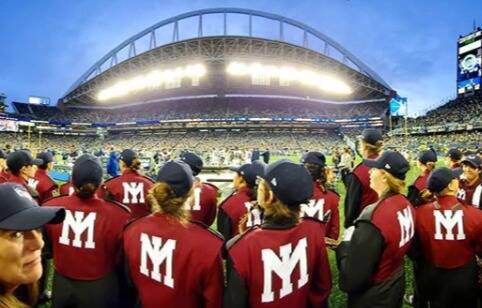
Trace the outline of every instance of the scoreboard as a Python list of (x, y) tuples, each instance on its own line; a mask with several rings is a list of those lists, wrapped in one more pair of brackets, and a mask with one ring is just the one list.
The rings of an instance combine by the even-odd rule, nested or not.
[(458, 95), (463, 95), (467, 93), (472, 93), (480, 91), (481, 87), (482, 69), (482, 31), (479, 27), (476, 31), (468, 35), (458, 39), (457, 50), (457, 61), (458, 65), (457, 72), (457, 91)]

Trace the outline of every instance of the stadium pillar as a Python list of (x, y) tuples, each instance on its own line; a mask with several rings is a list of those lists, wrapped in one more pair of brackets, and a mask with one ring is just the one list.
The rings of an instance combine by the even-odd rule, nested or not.
[(42, 136), (42, 132), (43, 131), (39, 130), (38, 145), (39, 150), (40, 152), (42, 142), (41, 141)]
[(28, 126), (27, 132), (28, 134), (28, 148), (31, 149), (31, 126)]
[(392, 129), (392, 116), (390, 113), (389, 118), (389, 131), (393, 130)]

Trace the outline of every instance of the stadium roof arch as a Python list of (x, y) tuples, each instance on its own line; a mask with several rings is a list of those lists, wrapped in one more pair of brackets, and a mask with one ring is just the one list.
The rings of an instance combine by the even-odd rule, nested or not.
[[(172, 25), (172, 39), (167, 44), (173, 44), (184, 40), (180, 40), (180, 21), (192, 18), (197, 18), (197, 33), (185, 40), (208, 37), (226, 37), (230, 35), (228, 28), (228, 17), (233, 14), (246, 16), (248, 20), (248, 35), (240, 36), (256, 39), (270, 39), (277, 42), (293, 45), (287, 38), (285, 29), (287, 25), (295, 28), (301, 31), (301, 44), (294, 44), (298, 46), (315, 52), (339, 62), (378, 83), (386, 94), (395, 92), (376, 72), (337, 42), (328, 36), (313, 28), (299, 21), (279, 15), (255, 10), (238, 8), (212, 8), (187, 12), (161, 21), (130, 37), (107, 53), (86, 71), (72, 84), (64, 95), (61, 101), (66, 102), (71, 98), (79, 95), (72, 95), (75, 91), (104, 73), (119, 65), (148, 52), (162, 47), (166, 44), (158, 45), (156, 39), (156, 30)], [(266, 38), (253, 35), (253, 17), (264, 19), (278, 23), (278, 35), (274, 38)], [(203, 19), (212, 14), (221, 14), (223, 18), (222, 35), (205, 35)], [(323, 50), (317, 50), (309, 46), (311, 37), (322, 42)], [(139, 47), (135, 44), (143, 39), (149, 41), (148, 47), (139, 53)], [(335, 50), (342, 58), (336, 60), (331, 54), (331, 50)], [(127, 54), (126, 58), (120, 60), (120, 54), (123, 50)]]

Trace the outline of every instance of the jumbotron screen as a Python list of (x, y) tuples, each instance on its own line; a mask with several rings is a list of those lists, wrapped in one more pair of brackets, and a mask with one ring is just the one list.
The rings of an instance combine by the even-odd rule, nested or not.
[(457, 91), (459, 95), (462, 95), (469, 92), (480, 91), (481, 87), (482, 65), (482, 32), (480, 29), (467, 36), (459, 38), (458, 43), (458, 63), (457, 86)]

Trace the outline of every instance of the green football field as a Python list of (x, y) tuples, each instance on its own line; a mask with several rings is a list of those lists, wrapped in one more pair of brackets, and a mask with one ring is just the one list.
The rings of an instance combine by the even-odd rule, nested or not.
[[(336, 266), (335, 252), (330, 250), (328, 251), (332, 277), (332, 285), (333, 283), (331, 294), (329, 300), (329, 307), (338, 308), (346, 307), (346, 294), (338, 288), (338, 272)], [(405, 262), (406, 286), (406, 293), (412, 294), (413, 284), (412, 286), (413, 277), (411, 263), (407, 258)], [(343, 207), (345, 195), (345, 190), (341, 181), (337, 181), (336, 188), (341, 197), (340, 202), (340, 227), (343, 228), (344, 214)], [(413, 182), (420, 172), (413, 162), (412, 166), (408, 174), (406, 183), (409, 184), (413, 183)], [(224, 185), (218, 185), (221, 189), (222, 195), (220, 198), (221, 202), (232, 190), (228, 182)], [(294, 156), (282, 157), (276, 157), (277, 156), (271, 158), (274, 161), (283, 158), (289, 159), (298, 163), (299, 158)], [(49, 268), (49, 288), (52, 284), (53, 268)], [(327, 158), (329, 165), (331, 162), (331, 157)], [(216, 222), (211, 227), (216, 230)], [(43, 305), (40, 307), (51, 307), (48, 303), (47, 305)], [(343, 234), (343, 229), (340, 232), (340, 239)], [(405, 305), (403, 307), (409, 307), (411, 306)]]

